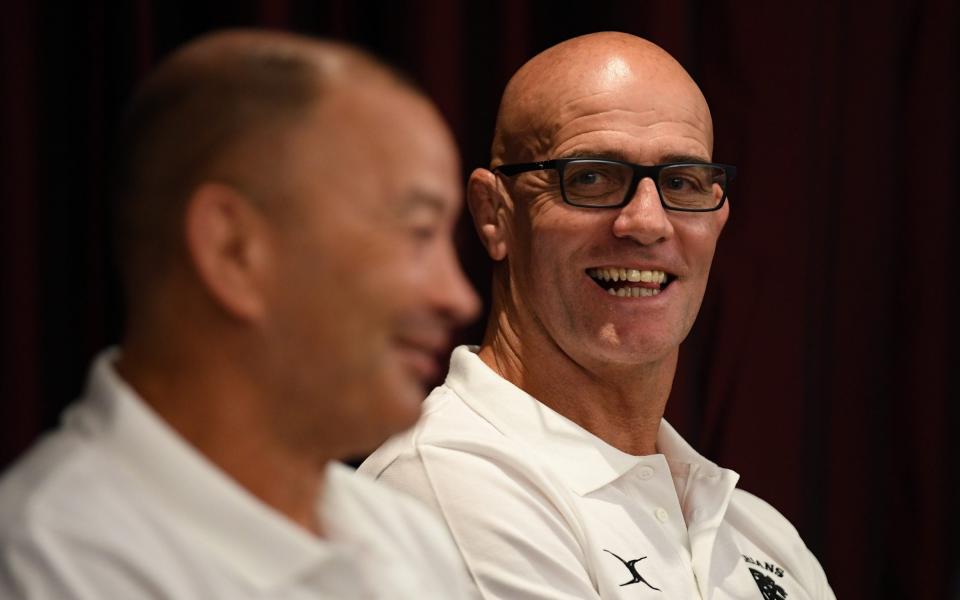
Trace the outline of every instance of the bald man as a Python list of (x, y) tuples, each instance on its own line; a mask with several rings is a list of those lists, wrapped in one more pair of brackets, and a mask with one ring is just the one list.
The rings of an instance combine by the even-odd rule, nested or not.
[(675, 371), (679, 345), (690, 330), (701, 304), (717, 239), (728, 217), (727, 187), (735, 168), (712, 161), (713, 132), (710, 112), (698, 87), (680, 65), (657, 45), (622, 33), (600, 33), (568, 40), (531, 59), (507, 84), (498, 116), (490, 169), (475, 169), (469, 181), (468, 202), (478, 232), (494, 264), (492, 314), (481, 346), (456, 348), (447, 378), (426, 400), (425, 417), (411, 432), (393, 439), (366, 461), (360, 470), (422, 498), (445, 520), (483, 596), (490, 599), (741, 598), (833, 599), (820, 565), (785, 518), (763, 501), (735, 487), (739, 476), (701, 456), (662, 418)]
[(62, 427), (27, 453), (0, 481), (0, 597), (41, 599), (462, 598), (471, 596), (469, 580), (446, 531), (416, 503), (353, 473), (336, 460), (367, 451), (417, 420), (425, 382), (433, 377), (450, 328), (473, 315), (478, 303), (457, 265), (450, 234), (461, 203), (457, 155), (449, 133), (430, 103), (378, 63), (351, 48), (289, 35), (249, 31), (211, 34), (177, 51), (148, 78), (133, 101), (119, 155), (118, 241), (129, 316), (123, 343), (94, 360), (84, 397), (67, 411)]

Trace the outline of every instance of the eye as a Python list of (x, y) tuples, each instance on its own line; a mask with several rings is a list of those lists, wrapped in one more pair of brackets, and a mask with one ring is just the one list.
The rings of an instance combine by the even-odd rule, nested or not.
[(608, 163), (585, 160), (568, 164), (564, 173), (564, 185), (568, 194), (580, 195), (588, 197), (599, 195), (604, 195), (619, 191), (629, 182), (630, 177), (629, 168), (615, 163)]
[(603, 182), (605, 179), (604, 175), (598, 171), (589, 171), (585, 170), (576, 173), (571, 179), (570, 184), (572, 185), (585, 186), (595, 185)]
[(717, 176), (714, 168), (707, 166), (678, 166), (676, 167), (669, 167), (661, 173), (660, 185), (665, 190), (680, 192), (691, 192), (702, 193), (711, 190), (713, 183)]
[(724, 173), (722, 169), (712, 165), (675, 165), (666, 167), (661, 171), (659, 183), (664, 202), (669, 206), (685, 209), (712, 209), (722, 197), (722, 184)]
[(442, 213), (436, 202), (419, 200), (415, 199), (407, 205), (401, 213), (399, 225), (397, 231), (418, 245), (430, 242), (438, 237), (444, 230), (446, 222)]
[(435, 225), (419, 224), (410, 226), (409, 231), (410, 234), (413, 239), (419, 242), (427, 242), (433, 239), (437, 236), (439, 228)]
[(689, 182), (682, 177), (678, 176), (673, 176), (666, 179), (663, 183), (664, 187), (676, 191), (681, 191), (685, 189), (685, 186), (689, 186)]

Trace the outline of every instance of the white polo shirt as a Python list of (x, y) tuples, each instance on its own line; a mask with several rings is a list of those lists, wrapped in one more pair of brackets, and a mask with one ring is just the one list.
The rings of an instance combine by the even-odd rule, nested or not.
[(215, 467), (156, 416), (116, 374), (107, 353), (94, 362), (85, 397), (68, 411), (61, 429), (41, 441), (0, 479), (0, 598), (57, 599), (266, 599), (467, 598), (475, 595), (448, 533), (417, 503), (358, 475), (344, 465), (331, 464), (326, 471), (319, 515), (329, 536), (322, 539), (310, 534), (257, 499)]
[(545, 406), (492, 371), (468, 346), (455, 349), (446, 381), (426, 399), (424, 416), (415, 428), (387, 442), (359, 470), (419, 497), (445, 520), (484, 598), (523, 599), (776, 599), (834, 599), (822, 569), (789, 522), (770, 505), (735, 487), (739, 475), (721, 468), (696, 453), (664, 420), (657, 439), (658, 455), (628, 456)]

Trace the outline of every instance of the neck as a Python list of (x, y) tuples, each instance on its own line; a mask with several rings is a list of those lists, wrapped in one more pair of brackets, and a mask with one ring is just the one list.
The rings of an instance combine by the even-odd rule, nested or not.
[(550, 339), (530, 340), (518, 335), (518, 331), (529, 332), (537, 327), (513, 328), (505, 312), (495, 310), (479, 353), (480, 358), (497, 373), (553, 410), (571, 420), (618, 449), (632, 455), (656, 454), (656, 440), (675, 372), (677, 357), (676, 350), (659, 360), (640, 365), (608, 365), (600, 364), (585, 366), (575, 361)]
[(323, 536), (324, 532), (317, 511), (322, 491), (324, 469), (327, 461), (299, 454), (275, 435), (266, 424), (271, 417), (262, 410), (272, 399), (266, 397), (250, 379), (250, 366), (226, 358), (226, 353), (205, 348), (200, 344), (178, 344), (174, 351), (160, 344), (143, 344), (134, 336), (126, 341), (117, 369), (121, 377), (181, 436), (220, 469), (264, 503), (315, 535)]

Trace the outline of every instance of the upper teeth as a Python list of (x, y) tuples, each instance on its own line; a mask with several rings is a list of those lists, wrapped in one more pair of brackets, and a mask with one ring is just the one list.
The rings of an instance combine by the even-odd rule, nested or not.
[(621, 281), (655, 283), (664, 283), (667, 278), (666, 272), (654, 270), (643, 270), (623, 268), (594, 268), (587, 271), (591, 277), (605, 281)]

